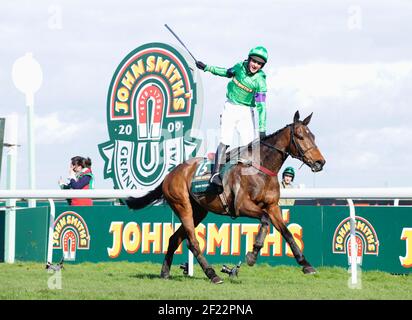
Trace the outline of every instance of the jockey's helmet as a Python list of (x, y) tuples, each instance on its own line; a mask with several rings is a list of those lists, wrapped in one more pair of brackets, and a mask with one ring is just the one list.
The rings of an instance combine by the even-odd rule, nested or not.
[(267, 62), (268, 58), (268, 53), (266, 48), (262, 46), (256, 46), (249, 51), (249, 53), (248, 57), (253, 59), (264, 64)]
[(294, 180), (295, 172), (294, 168), (292, 167), (289, 167), (285, 168), (285, 169), (282, 174), (282, 178), (283, 178), (287, 175), (292, 177), (292, 181)]

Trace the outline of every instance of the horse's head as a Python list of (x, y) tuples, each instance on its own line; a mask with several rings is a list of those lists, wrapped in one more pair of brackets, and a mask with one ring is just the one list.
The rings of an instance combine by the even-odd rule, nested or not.
[(299, 120), (300, 116), (298, 111), (295, 112), (293, 123), (287, 126), (290, 128), (290, 142), (288, 148), (288, 152), (291, 156), (300, 160), (309, 166), (313, 172), (321, 171), (326, 161), (325, 160), (315, 142), (315, 137), (308, 127), (310, 121), (313, 114), (312, 113), (302, 121)]

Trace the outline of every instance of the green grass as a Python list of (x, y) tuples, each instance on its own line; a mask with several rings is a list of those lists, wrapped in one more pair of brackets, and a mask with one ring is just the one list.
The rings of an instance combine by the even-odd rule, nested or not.
[(347, 284), (349, 275), (346, 269), (335, 267), (328, 267), (318, 268), (317, 275), (305, 275), (301, 272), (299, 267), (283, 266), (272, 267), (265, 264), (249, 267), (245, 265), (241, 266), (238, 278), (230, 279), (227, 274), (220, 273), (221, 264), (215, 266), (225, 283), (219, 285), (213, 285), (205, 276), (198, 265), (195, 265), (195, 276), (192, 278), (184, 276), (178, 266), (174, 265), (171, 272), (172, 278), (168, 280), (159, 279), (160, 264), (146, 263), (130, 263), (126, 262), (67, 264), (62, 272), (62, 289), (48, 289), (51, 275), (44, 268), (44, 264), (34, 263), (18, 262), (14, 264), (0, 263), (0, 299), (134, 299), (145, 300), (170, 299), (235, 300), (316, 299), (412, 299), (412, 277), (396, 275), (375, 271), (362, 272), (362, 289), (349, 289)]

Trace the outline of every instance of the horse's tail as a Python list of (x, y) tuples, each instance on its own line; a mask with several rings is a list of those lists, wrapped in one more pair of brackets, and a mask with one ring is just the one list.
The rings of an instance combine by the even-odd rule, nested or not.
[(163, 197), (163, 193), (162, 188), (163, 182), (153, 190), (148, 193), (140, 198), (128, 197), (125, 201), (127, 205), (130, 209), (138, 210), (143, 208), (159, 200)]

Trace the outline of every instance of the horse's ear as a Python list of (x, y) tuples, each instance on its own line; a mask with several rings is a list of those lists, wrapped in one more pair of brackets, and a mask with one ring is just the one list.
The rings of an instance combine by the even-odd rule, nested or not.
[(299, 110), (298, 112), (297, 110), (294, 116), (294, 123), (298, 122), (300, 118)]
[(308, 125), (310, 121), (313, 114), (313, 111), (310, 115), (303, 120), (303, 123), (306, 127)]

